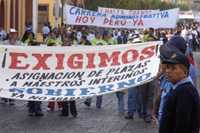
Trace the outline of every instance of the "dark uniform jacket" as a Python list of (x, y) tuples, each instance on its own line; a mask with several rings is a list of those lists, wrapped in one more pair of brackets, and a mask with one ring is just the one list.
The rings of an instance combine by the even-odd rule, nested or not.
[(159, 133), (199, 133), (200, 121), (200, 114), (199, 116), (200, 110), (200, 102), (199, 95), (196, 88), (193, 86), (191, 82), (187, 82), (177, 86), (170, 94), (165, 106), (164, 105), (164, 110), (166, 114), (164, 118), (160, 121)]

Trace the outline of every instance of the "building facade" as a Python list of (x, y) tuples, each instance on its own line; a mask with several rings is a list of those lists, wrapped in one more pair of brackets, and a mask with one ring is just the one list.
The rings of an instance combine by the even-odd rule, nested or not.
[(24, 31), (25, 23), (28, 22), (32, 22), (32, 2), (33, 0), (0, 0), (0, 27), (2, 27), (5, 31), (9, 32), (10, 27), (11, 28), (15, 28), (18, 32), (20, 34), (22, 34)]
[[(35, 32), (41, 32), (41, 28), (45, 22), (50, 22), (53, 27), (56, 21), (55, 16), (55, 3), (59, 2), (60, 4), (60, 10), (62, 9), (62, 5), (68, 3), (66, 4), (70, 4), (75, 5), (80, 7), (84, 7), (84, 0), (0, 0), (0, 27), (1, 27), (7, 32), (9, 32), (10, 28), (14, 28), (18, 31), (19, 35), (23, 34), (25, 30), (25, 24), (28, 23), (32, 23), (34, 28), (36, 28)], [(60, 14), (59, 23), (61, 23), (61, 16)]]

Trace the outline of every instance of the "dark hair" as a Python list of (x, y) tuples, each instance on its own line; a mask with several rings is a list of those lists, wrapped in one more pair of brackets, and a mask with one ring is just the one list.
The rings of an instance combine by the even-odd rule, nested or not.
[(82, 39), (87, 40), (87, 36), (83, 35), (82, 34)]

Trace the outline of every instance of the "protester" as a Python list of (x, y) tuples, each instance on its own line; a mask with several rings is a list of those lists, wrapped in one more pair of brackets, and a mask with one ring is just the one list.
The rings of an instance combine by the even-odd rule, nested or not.
[[(91, 41), (92, 45), (96, 46), (94, 45), (108, 45), (108, 43), (105, 39), (105, 37), (108, 33), (106, 30), (102, 35), (100, 32), (96, 32), (95, 37), (95, 38)], [(102, 106), (102, 98), (104, 97), (100, 95), (96, 97), (96, 107), (100, 109)], [(90, 105), (91, 107), (92, 99), (93, 98), (87, 98), (84, 102), (85, 105), (89, 107)]]
[(92, 45), (85, 35), (83, 35), (82, 37), (81, 35), (80, 45), (91, 46)]
[(0, 41), (3, 41), (7, 39), (7, 33), (2, 29), (4, 28), (0, 27)]
[[(6, 45), (13, 45), (17, 46), (21, 45), (20, 41), (18, 41), (18, 33), (16, 29), (11, 28), (8, 37), (9, 35), (8, 40), (4, 41), (3, 44)], [(10, 104), (8, 105), (15, 105), (15, 100), (12, 99), (2, 98), (2, 100), (5, 104), (8, 103)]]
[[(99, 110), (102, 106), (102, 97), (104, 96), (97, 96), (96, 99), (96, 106)], [(84, 102), (85, 105), (89, 107), (90, 105), (91, 107), (92, 99), (93, 98), (87, 98)]]
[(26, 22), (26, 26), (25, 24), (26, 28), (25, 26), (25, 33), (26, 31), (33, 32), (33, 29), (32, 22)]
[(51, 31), (47, 24), (45, 23), (42, 29), (43, 37), (43, 41), (45, 41), (48, 36), (48, 35), (50, 32)]
[(177, 25), (176, 29), (174, 30), (176, 30), (174, 34), (174, 35), (179, 36), (181, 36), (182, 29), (181, 25)]
[(103, 41), (103, 36), (100, 32), (96, 32), (95, 34), (95, 38), (92, 39), (91, 42), (93, 46), (100, 45), (107, 45), (106, 41), (104, 39)]
[(113, 45), (117, 44), (117, 40), (113, 38), (111, 33), (108, 31), (104, 31), (103, 36), (103, 40), (105, 40), (108, 45)]
[[(115, 30), (93, 27), (71, 26), (67, 26), (63, 24), (59, 29), (55, 28), (50, 31), (50, 24), (45, 24), (43, 34), (44, 37), (48, 46), (64, 46), (81, 45), (94, 46), (105, 45), (128, 44), (137, 43), (149, 41), (155, 41), (159, 40), (168, 45), (174, 45), (173, 50), (177, 49), (187, 56), (189, 60), (190, 67), (189, 72), (190, 77), (186, 80), (189, 81), (195, 86), (197, 85), (197, 79), (196, 64), (194, 60), (193, 53), (193, 36), (191, 40), (189, 39), (191, 35), (195, 34), (195, 38), (198, 39), (198, 32), (196, 33), (189, 30), (189, 27), (187, 27), (183, 31), (181, 26), (178, 26), (176, 32), (176, 36), (172, 36), (174, 33), (173, 29), (159, 29), (155, 31), (153, 28), (144, 31), (144, 35), (137, 33), (133, 30), (115, 29)], [(169, 64), (167, 55), (163, 60), (161, 76), (160, 74), (158, 79), (159, 83), (157, 98), (157, 103), (153, 109), (153, 115), (150, 114), (150, 110), (152, 110), (153, 94), (156, 87), (155, 82), (151, 82), (135, 87), (127, 89), (128, 91), (128, 112), (123, 117), (127, 119), (134, 119), (136, 113), (147, 123), (151, 122), (151, 117), (153, 117), (153, 122), (158, 122), (159, 124), (160, 132), (162, 133), (164, 128), (167, 126), (170, 128), (166, 131), (173, 129), (172, 125), (168, 126), (169, 124), (165, 120), (172, 119), (168, 113), (174, 113), (174, 110), (165, 111), (168, 106), (168, 100), (171, 99), (170, 95), (173, 94), (176, 89), (172, 83), (171, 79), (167, 77), (169, 72)], [(59, 110), (62, 110), (60, 116), (69, 116), (69, 110), (73, 117), (77, 117), (78, 113), (77, 114), (76, 100), (69, 101), (59, 102), (58, 103)], [(31, 116), (43, 116), (41, 106), (41, 102), (30, 101), (28, 104), (29, 114)], [(126, 92), (122, 91), (116, 92), (118, 109), (119, 114), (124, 115), (125, 111), (126, 111), (125, 106), (125, 96)], [(38, 45), (36, 41), (33, 33), (27, 30), (23, 38), (22, 37), (22, 42), (32, 46), (34, 45)], [(9, 41), (4, 41), (8, 44), (14, 44), (18, 45), (17, 37), (15, 33), (18, 32), (14, 29), (12, 29), (9, 38), (16, 38)], [(102, 96), (100, 95), (96, 97), (96, 107), (101, 109), (102, 105)], [(48, 104), (49, 110), (55, 110), (56, 102), (49, 102)], [(88, 98), (83, 102), (87, 106), (91, 106), (92, 102), (92, 98)], [(191, 42), (191, 49), (188, 49), (187, 43), (180, 40), (180, 36), (184, 36), (185, 40), (190, 44)], [(195, 92), (193, 87), (189, 82), (189, 85), (194, 94)], [(174, 100), (172, 97), (173, 105), (175, 108)], [(165, 122), (168, 124), (164, 127), (163, 125)], [(174, 95), (173, 97), (178, 97), (180, 96)], [(173, 120), (178, 119), (174, 117)], [(169, 44), (167, 42), (169, 38)], [(186, 70), (181, 67), (184, 71)]]
[(126, 117), (125, 115), (125, 119), (134, 119), (134, 116), (137, 110), (139, 115), (142, 119), (141, 108), (141, 95), (137, 87), (131, 87), (133, 88), (129, 88), (128, 91), (128, 102), (127, 100), (128, 104), (128, 111)]
[(149, 28), (148, 32), (147, 30), (146, 33), (144, 33), (143, 41), (145, 42), (150, 41), (155, 41), (159, 39), (155, 36), (154, 29), (153, 28)]
[[(137, 105), (140, 105), (141, 107), (138, 112), (140, 117), (144, 119), (144, 122), (149, 123), (151, 122), (151, 114), (153, 107), (154, 94), (156, 89), (156, 83), (155, 78), (154, 80), (145, 84), (138, 86), (138, 91), (132, 91), (134, 90), (133, 88), (130, 92), (129, 90), (128, 104), (129, 104), (128, 109), (130, 106), (130, 108), (131, 116), (134, 114), (132, 113), (136, 111), (136, 108), (131, 108)], [(144, 31), (143, 41), (145, 42), (148, 41), (156, 41), (157, 39), (156, 35), (155, 37), (154, 29), (152, 28), (151, 27), (148, 31)], [(126, 118), (130, 118), (132, 119), (133, 117), (128, 117), (130, 116), (128, 113)], [(135, 97), (138, 96), (139, 98)], [(131, 100), (131, 99), (135, 99), (133, 100)], [(129, 97), (130, 99), (129, 101)]]
[(8, 40), (6, 40), (2, 43), (5, 45), (21, 45), (21, 43), (18, 39), (18, 33), (16, 29), (12, 28), (11, 28), (8, 36)]
[(51, 31), (49, 34), (48, 38), (47, 38), (46, 42), (48, 46), (61, 46), (63, 42), (62, 42), (60, 38), (57, 37), (55, 32)]
[(116, 95), (118, 102), (117, 101), (118, 109), (118, 114), (120, 115), (124, 115), (125, 111), (125, 103), (124, 96), (126, 92), (124, 91), (119, 91), (115, 93), (117, 94)]
[[(78, 113), (77, 114), (76, 102), (75, 100), (71, 100), (69, 101), (63, 101), (62, 104), (62, 108), (60, 116), (63, 116), (68, 117), (69, 115), (69, 110), (71, 114), (75, 119), (77, 117)], [(67, 35), (63, 37), (65, 38), (63, 45), (64, 44), (63, 46), (72, 46), (74, 42), (74, 40), (73, 40), (75, 36), (73, 33), (69, 34), (69, 33), (64, 35)], [(69, 41), (66, 41), (67, 40)]]
[(36, 41), (34, 33), (30, 31), (26, 31), (21, 40), (21, 42), (25, 43), (25, 44), (33, 46), (38, 45), (37, 40)]
[(118, 44), (126, 44), (128, 40), (128, 38), (127, 33), (126, 35), (124, 30), (120, 31), (122, 32), (118, 32), (118, 35), (117, 40)]
[(47, 109), (49, 111), (54, 111), (56, 107), (56, 103), (57, 104), (58, 110), (62, 110), (63, 104), (62, 102), (48, 102)]

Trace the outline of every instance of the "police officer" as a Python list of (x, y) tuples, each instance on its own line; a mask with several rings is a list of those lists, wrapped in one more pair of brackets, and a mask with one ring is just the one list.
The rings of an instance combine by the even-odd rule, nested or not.
[[(169, 94), (168, 92), (168, 97), (165, 104), (164, 105), (163, 110), (163, 114), (164, 114), (160, 121), (159, 129), (159, 133), (199, 133), (200, 121), (200, 102), (199, 95), (196, 88), (194, 86), (191, 81), (191, 80), (188, 75), (189, 75), (189, 62), (186, 56), (180, 52), (178, 51), (169, 51), (165, 52), (165, 50), (161, 51), (162, 63), (166, 64), (166, 74), (169, 80), (173, 85), (173, 89)], [(163, 49), (168, 50), (166, 49), (171, 49), (167, 44)]]

